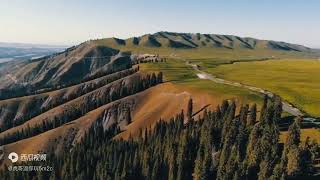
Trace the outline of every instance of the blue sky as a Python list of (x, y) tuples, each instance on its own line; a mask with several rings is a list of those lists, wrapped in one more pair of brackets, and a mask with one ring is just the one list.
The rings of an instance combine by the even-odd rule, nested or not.
[(320, 48), (320, 25), (319, 21), (320, 15), (320, 1), (313, 0), (219, 0), (116, 0), (14, 0), (1, 0), (0, 5), (0, 42), (15, 42), (70, 45), (79, 43), (86, 40), (90, 39), (106, 37), (116, 37), (125, 38), (159, 31), (192, 32), (224, 34), (230, 34), (242, 36), (276, 40), (290, 42)]

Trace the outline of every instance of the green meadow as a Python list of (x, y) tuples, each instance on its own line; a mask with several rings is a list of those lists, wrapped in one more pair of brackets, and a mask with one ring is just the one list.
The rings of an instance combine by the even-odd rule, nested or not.
[(158, 54), (169, 59), (166, 63), (156, 63), (140, 64), (142, 70), (147, 71), (164, 71), (165, 79), (177, 84), (181, 84), (185, 86), (205, 89), (209, 92), (213, 92), (222, 96), (232, 94), (250, 99), (258, 99), (250, 91), (240, 88), (215, 83), (211, 81), (198, 79), (193, 69), (185, 65), (181, 58), (196, 64), (200, 65), (201, 69), (222, 78), (260, 87), (276, 93), (286, 100), (313, 116), (320, 116), (320, 91), (318, 91), (320, 84), (320, 61), (312, 60), (314, 56), (306, 53), (290, 51), (279, 51), (258, 48), (253, 50), (245, 49), (205, 48), (181, 49), (162, 47), (151, 47), (131, 45), (120, 45), (109, 39), (95, 40), (98, 45), (105, 45), (125, 51), (129, 51), (133, 53), (143, 54), (147, 53), (154, 54)]
[(242, 88), (221, 84), (213, 82), (209, 80), (200, 79), (196, 76), (196, 72), (189, 66), (185, 65), (184, 61), (177, 59), (169, 59), (164, 63), (151, 63), (139, 64), (141, 71), (150, 72), (163, 71), (165, 80), (170, 81), (175, 84), (179, 86), (187, 89), (198, 90), (204, 91), (213, 96), (217, 96), (221, 98), (228, 99), (234, 97), (238, 97), (247, 102), (254, 102), (260, 105), (262, 98), (260, 94)]
[(292, 103), (309, 114), (315, 116), (320, 116), (320, 65), (320, 61), (308, 59), (303, 60), (293, 59), (286, 59), (282, 60), (276, 60), (248, 62), (244, 62), (218, 66), (205, 69), (210, 73), (222, 78), (247, 84), (263, 88), (273, 92), (279, 95), (286, 100)]

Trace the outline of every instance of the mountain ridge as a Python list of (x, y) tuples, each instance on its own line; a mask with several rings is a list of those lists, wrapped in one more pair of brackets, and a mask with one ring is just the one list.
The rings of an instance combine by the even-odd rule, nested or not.
[(173, 32), (161, 31), (151, 34), (146, 34), (136, 37), (132, 37), (125, 39), (120, 39), (115, 37), (98, 39), (98, 41), (105, 41), (111, 45), (118, 46), (137, 46), (158, 48), (161, 47), (181, 49), (186, 49), (205, 48), (203, 47), (212, 48), (237, 49), (251, 49), (249, 50), (262, 49), (277, 50), (297, 52), (311, 52), (316, 49), (297, 44), (289, 43), (281, 41), (269, 40), (264, 40), (255, 38), (247, 37), (242, 37), (235, 35), (206, 34), (196, 33), (181, 33)]

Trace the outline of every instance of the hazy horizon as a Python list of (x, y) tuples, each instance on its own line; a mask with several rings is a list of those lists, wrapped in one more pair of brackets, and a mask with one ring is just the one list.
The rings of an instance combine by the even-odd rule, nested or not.
[(320, 36), (317, 35), (320, 30), (320, 25), (316, 23), (316, 17), (320, 17), (320, 13), (316, 8), (320, 6), (320, 2), (312, 0), (307, 3), (299, 0), (293, 1), (264, 1), (254, 2), (247, 0), (225, 2), (204, 0), (180, 3), (182, 1), (174, 0), (170, 1), (166, 0), (160, 2), (152, 0), (130, 1), (131, 0), (109, 1), (94, 0), (89, 2), (81, 0), (77, 1), (66, 1), (58, 0), (53, 2), (49, 1), (32, 0), (28, 1), (8, 0), (4, 0), (0, 8), (0, 20), (2, 24), (0, 31), (0, 42), (41, 44), (50, 45), (74, 45), (90, 39), (114, 37), (121, 38), (127, 38), (135, 36), (140, 36), (144, 34), (151, 34), (160, 31), (214, 34), (227, 34), (260, 39), (280, 41), (308, 46), (314, 48), (320, 48)]

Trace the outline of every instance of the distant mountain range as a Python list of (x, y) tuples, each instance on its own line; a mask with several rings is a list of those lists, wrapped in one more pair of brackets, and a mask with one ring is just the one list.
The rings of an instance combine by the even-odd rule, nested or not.
[(0, 63), (15, 60), (31, 59), (34, 58), (45, 56), (53, 53), (60, 52), (66, 49), (66, 47), (64, 46), (42, 45), (38, 44), (12, 43), (8, 43), (0, 42)]
[(138, 37), (134, 37), (126, 39), (111, 38), (101, 39), (101, 41), (104, 41), (111, 45), (133, 47), (131, 46), (152, 47), (157, 47), (174, 48), (183, 49), (206, 48), (212, 48), (235, 49), (245, 49), (254, 50), (259, 49), (280, 50), (284, 51), (307, 52), (311, 52), (315, 50), (301, 45), (300, 45), (277, 41), (267, 40), (261, 40), (253, 38), (247, 37), (242, 37), (231, 35), (204, 34), (196, 33), (186, 33), (164, 32), (159, 32), (152, 34), (148, 34)]
[[(162, 31), (152, 34), (146, 34), (142, 36), (125, 39), (113, 38), (108, 38), (89, 41), (96, 43), (94, 44), (102, 45), (122, 50), (131, 50), (131, 48), (149, 48), (186, 49), (201, 49), (205, 48), (208, 49), (213, 48), (217, 50), (221, 49), (238, 50), (265, 50), (291, 52), (314, 53), (318, 56), (320, 53), (320, 49), (313, 49), (302, 45), (270, 40), (263, 40), (247, 37), (242, 37), (231, 35), (205, 34), (195, 33), (179, 33)], [(64, 51), (68, 46), (45, 45), (37, 44), (13, 43), (8, 43), (0, 42), (0, 63), (14, 60), (33, 59), (55, 53)]]

